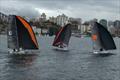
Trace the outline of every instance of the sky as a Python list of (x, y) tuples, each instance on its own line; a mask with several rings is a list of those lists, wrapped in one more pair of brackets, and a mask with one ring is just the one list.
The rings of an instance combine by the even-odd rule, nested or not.
[(84, 20), (90, 20), (94, 18), (100, 19), (115, 20), (120, 20), (120, 0), (0, 0), (0, 12), (2, 12), (9, 15), (9, 14), (13, 14), (17, 15), (24, 16), (31, 18), (41, 17), (40, 16), (40, 14), (45, 13), (46, 13), (47, 17), (56, 16), (64, 13), (66, 15), (69, 17), (78, 18), (82, 18)]

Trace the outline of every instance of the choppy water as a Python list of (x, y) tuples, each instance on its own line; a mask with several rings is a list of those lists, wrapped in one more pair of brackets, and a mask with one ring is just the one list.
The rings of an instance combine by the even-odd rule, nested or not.
[(107, 57), (96, 56), (89, 52), (93, 51), (92, 50), (92, 43), (90, 38), (83, 38), (83, 39), (72, 37), (70, 41), (70, 48), (69, 46), (70, 51), (68, 52), (62, 52), (53, 50), (51, 44), (54, 38), (55, 37), (38, 37), (38, 41), (40, 46), (40, 53), (36, 54), (38, 55), (26, 56), (12, 56), (7, 53), (7, 40), (6, 36), (4, 36), (0, 35), (0, 80), (120, 80), (120, 39), (116, 38), (115, 39), (116, 44), (118, 49), (115, 51), (112, 52), (116, 55), (106, 56)]

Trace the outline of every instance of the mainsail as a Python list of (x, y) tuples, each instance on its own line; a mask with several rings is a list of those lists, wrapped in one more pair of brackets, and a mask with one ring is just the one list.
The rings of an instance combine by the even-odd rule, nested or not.
[(116, 46), (112, 37), (106, 28), (100, 24), (96, 22), (95, 22), (92, 28), (92, 39), (94, 44), (93, 45), (94, 50), (97, 50), (101, 51), (106, 50), (111, 50), (116, 49)]
[[(53, 46), (58, 47), (60, 46), (60, 48), (63, 48), (65, 46), (67, 47), (68, 46), (71, 35), (71, 24), (68, 24), (66, 25), (60, 29), (55, 38), (53, 44)], [(63, 47), (62, 47), (62, 46), (63, 46)]]
[(16, 49), (19, 50), (21, 48), (25, 50), (29, 50), (30, 49), (35, 50), (33, 49), (38, 49), (38, 44), (34, 33), (32, 28), (26, 20), (19, 16), (11, 15), (10, 14), (10, 18), (9, 16), (10, 20), (8, 30), (8, 48), (12, 49)]

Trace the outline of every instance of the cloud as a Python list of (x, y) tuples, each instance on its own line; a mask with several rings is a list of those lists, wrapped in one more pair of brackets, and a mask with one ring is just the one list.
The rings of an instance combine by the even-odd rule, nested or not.
[(24, 3), (24, 1), (22, 2), (16, 1), (18, 0), (14, 1), (15, 0), (12, 1), (8, 0), (10, 1), (5, 0), (7, 1), (1, 1), (0, 4), (0, 11), (5, 13), (8, 14), (14, 14), (22, 16), (26, 16), (32, 18), (40, 16), (40, 13), (33, 8), (35, 7), (28, 4), (30, 3)]
[(120, 19), (119, 17), (120, 11), (120, 1), (118, 0), (73, 0), (75, 1), (69, 0), (39, 0), (41, 1), (35, 0), (1, 0), (0, 3), (0, 11), (8, 14), (12, 14), (23, 15), (30, 17), (30, 18), (35, 17), (39, 17), (41, 13), (45, 12), (47, 15), (48, 16), (58, 16), (56, 15), (61, 14), (63, 13), (69, 16), (70, 17), (77, 17), (81, 18), (85, 20), (87, 20), (95, 18), (101, 19), (102, 18), (111, 20)]

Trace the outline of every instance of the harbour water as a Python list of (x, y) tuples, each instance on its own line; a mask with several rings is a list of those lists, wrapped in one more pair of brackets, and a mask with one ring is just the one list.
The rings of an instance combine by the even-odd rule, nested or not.
[(70, 41), (69, 50), (68, 52), (63, 52), (54, 50), (51, 45), (54, 38), (55, 37), (45, 37), (47, 36), (41, 37), (37, 37), (40, 49), (40, 53), (33, 53), (37, 55), (21, 56), (13, 56), (7, 53), (7, 37), (3, 35), (0, 35), (0, 80), (120, 80), (120, 38), (114, 38), (115, 42), (117, 46), (117, 50), (113, 51), (110, 51), (115, 55), (106, 56), (102, 56), (94, 55), (90, 52), (92, 52), (92, 43), (91, 38), (88, 37), (84, 38), (80, 38), (72, 37)]

